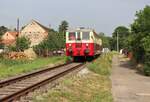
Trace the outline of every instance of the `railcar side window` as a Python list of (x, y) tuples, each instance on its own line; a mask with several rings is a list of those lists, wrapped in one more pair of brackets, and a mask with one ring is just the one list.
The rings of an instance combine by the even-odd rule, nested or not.
[(90, 36), (89, 37), (89, 32), (82, 32), (82, 39), (85, 40), (89, 40)]
[(75, 32), (70, 32), (69, 35), (69, 40), (75, 40)]

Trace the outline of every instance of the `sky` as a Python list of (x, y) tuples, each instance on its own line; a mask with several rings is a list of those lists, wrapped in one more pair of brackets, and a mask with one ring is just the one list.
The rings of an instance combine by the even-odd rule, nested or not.
[(93, 28), (98, 33), (103, 31), (106, 35), (111, 36), (112, 33), (116, 27), (121, 25), (123, 26), (130, 27), (130, 25), (134, 20), (136, 11), (143, 9), (146, 5), (150, 5), (150, 0), (0, 0), (0, 26), (2, 25), (6, 26), (10, 28), (16, 27), (17, 18), (21, 19), (20, 20), (20, 26), (26, 25), (28, 23), (33, 19), (46, 26), (49, 27), (49, 25), (56, 30), (58, 30), (58, 25), (59, 27), (61, 20), (65, 20), (69, 23), (69, 27), (78, 27)]

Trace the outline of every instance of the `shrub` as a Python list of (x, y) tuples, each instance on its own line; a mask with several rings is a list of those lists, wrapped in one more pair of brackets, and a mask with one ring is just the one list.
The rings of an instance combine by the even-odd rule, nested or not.
[(72, 57), (68, 56), (66, 57), (65, 58), (65, 62), (71, 62), (72, 61)]
[(24, 51), (24, 50), (29, 48), (31, 43), (29, 39), (23, 36), (22, 37), (18, 37), (16, 40), (16, 49), (19, 51)]
[(14, 45), (7, 46), (9, 47), (7, 48), (11, 51), (15, 51), (19, 52), (20, 51), (24, 51), (24, 50), (29, 48), (31, 43), (29, 39), (27, 37), (23, 36), (22, 37), (18, 37), (16, 40), (16, 44)]
[(144, 73), (146, 76), (150, 76), (150, 62), (146, 62), (148, 63), (145, 63), (144, 68)]
[(97, 60), (88, 65), (88, 68), (92, 71), (98, 74), (103, 75), (110, 75), (110, 71), (112, 60), (112, 58), (113, 54), (111, 53), (107, 53), (109, 54), (104, 54), (100, 56)]
[(48, 52), (51, 52), (59, 50), (65, 47), (62, 45), (62, 40), (63, 40), (59, 35), (58, 33), (53, 31), (49, 31), (49, 33), (47, 39), (44, 40), (39, 44), (33, 47), (33, 48), (37, 55), (42, 56), (46, 56), (44, 55), (48, 56), (52, 54), (48, 54)]

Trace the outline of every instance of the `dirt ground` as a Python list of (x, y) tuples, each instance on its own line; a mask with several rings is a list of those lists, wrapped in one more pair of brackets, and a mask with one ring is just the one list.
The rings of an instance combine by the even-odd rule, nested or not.
[(150, 77), (147, 77), (139, 73), (131, 64), (128, 59), (123, 58), (123, 56), (121, 55), (117, 56), (116, 55), (113, 59), (113, 61), (112, 68), (113, 66), (111, 78), (112, 82), (112, 95), (113, 93), (114, 102), (150, 102)]

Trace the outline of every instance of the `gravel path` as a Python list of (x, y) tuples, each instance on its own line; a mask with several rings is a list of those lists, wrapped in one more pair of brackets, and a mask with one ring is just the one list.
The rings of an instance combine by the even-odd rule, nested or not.
[(127, 59), (123, 58), (123, 56), (119, 55), (121, 56), (115, 56), (113, 59), (113, 61), (112, 68), (113, 66), (111, 78), (112, 82), (112, 93), (114, 98), (114, 102), (150, 102), (150, 77), (147, 77), (140, 74), (133, 68)]

